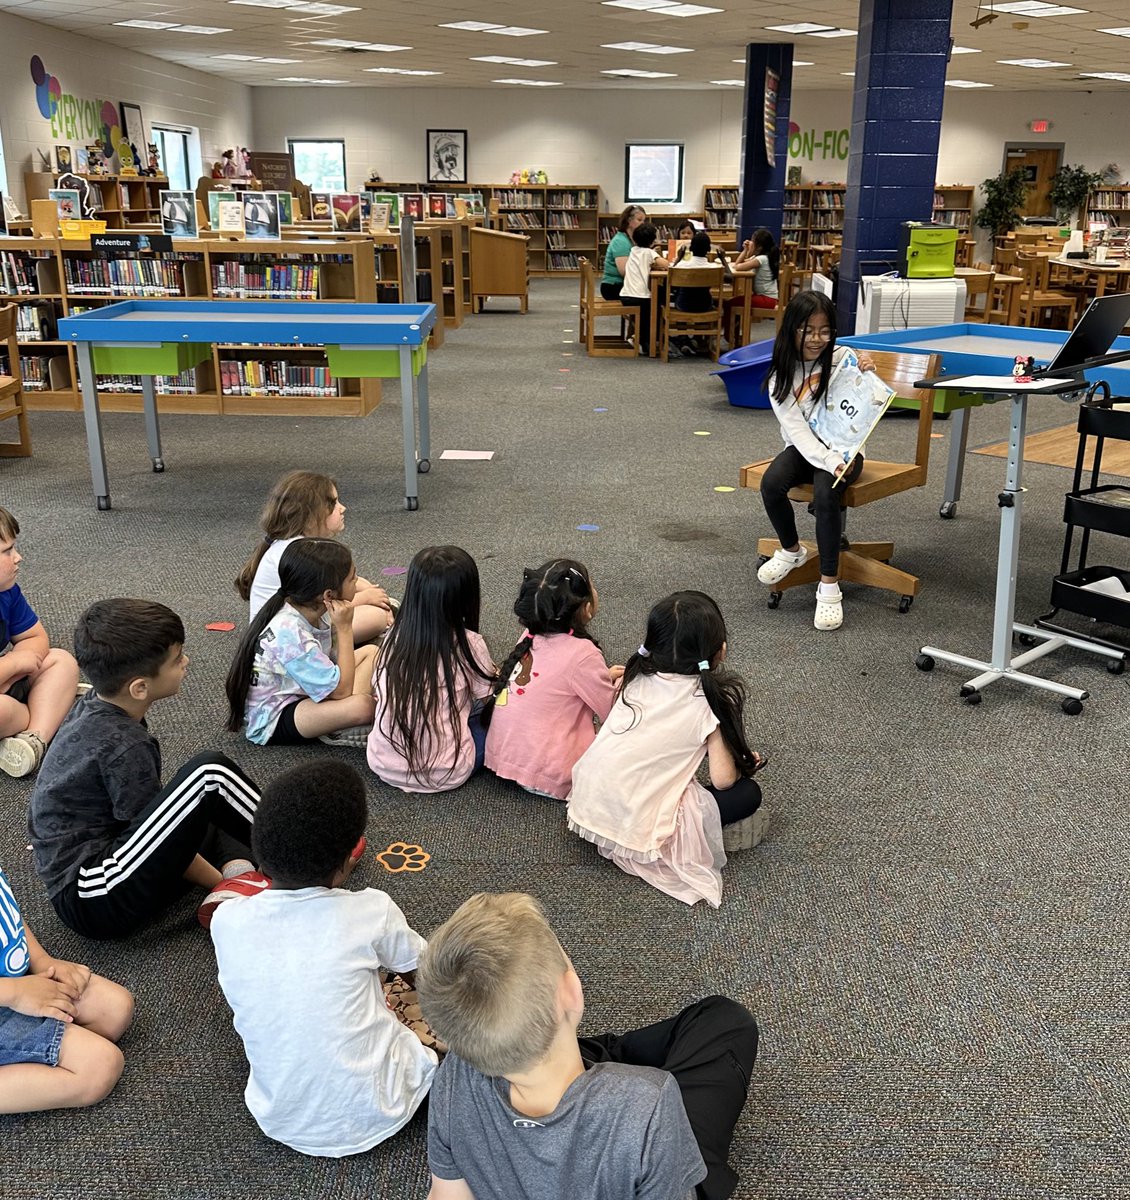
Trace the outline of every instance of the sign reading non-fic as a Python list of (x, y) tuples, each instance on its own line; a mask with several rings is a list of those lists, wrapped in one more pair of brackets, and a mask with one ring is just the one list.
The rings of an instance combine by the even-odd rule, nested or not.
[(851, 132), (848, 128), (819, 130), (815, 128), (803, 130), (794, 122), (790, 122), (788, 151), (790, 159), (800, 159), (814, 162), (818, 159), (823, 160), (847, 160)]

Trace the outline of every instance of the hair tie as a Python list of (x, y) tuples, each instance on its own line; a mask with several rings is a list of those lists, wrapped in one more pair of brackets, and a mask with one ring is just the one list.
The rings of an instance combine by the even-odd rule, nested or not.
[(263, 540), (265, 545), (269, 546), (273, 543), (274, 539), (269, 533), (264, 535)]
[(708, 671), (711, 669), (710, 662), (707, 660), (702, 660), (697, 663), (699, 671)]
[(637, 650), (637, 654), (642, 658), (646, 658), (650, 657), (650, 652), (644, 644), (640, 644)]

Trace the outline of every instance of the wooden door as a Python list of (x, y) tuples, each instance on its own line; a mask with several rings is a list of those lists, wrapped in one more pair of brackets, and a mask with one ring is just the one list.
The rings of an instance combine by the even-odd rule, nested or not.
[(1054, 211), (1048, 196), (1051, 176), (1059, 169), (1063, 151), (1057, 147), (1035, 146), (1008, 146), (1005, 155), (1005, 169), (1009, 171), (1019, 167), (1024, 169), (1030, 183), (1028, 201), (1022, 212), (1021, 216), (1055, 216)]

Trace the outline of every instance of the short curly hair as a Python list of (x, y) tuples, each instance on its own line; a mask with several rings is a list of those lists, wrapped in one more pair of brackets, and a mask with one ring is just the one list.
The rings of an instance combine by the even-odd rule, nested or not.
[(364, 833), (367, 816), (365, 787), (359, 772), (347, 765), (328, 758), (297, 765), (274, 778), (263, 792), (252, 827), (252, 852), (262, 872), (293, 887), (327, 886)]

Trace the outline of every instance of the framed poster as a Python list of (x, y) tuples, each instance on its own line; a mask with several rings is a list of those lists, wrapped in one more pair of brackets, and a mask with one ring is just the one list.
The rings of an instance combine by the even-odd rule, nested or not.
[(148, 145), (140, 106), (131, 102), (120, 102), (119, 106), (121, 115), (122, 128), (127, 142), (133, 147), (137, 147), (139, 153)]
[(444, 182), (467, 183), (467, 130), (437, 130), (429, 129), (426, 134), (427, 178), (429, 182)]

